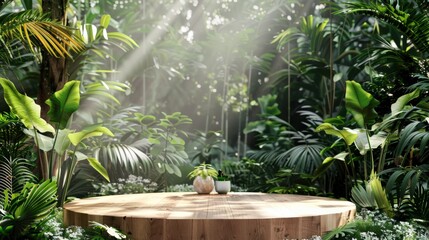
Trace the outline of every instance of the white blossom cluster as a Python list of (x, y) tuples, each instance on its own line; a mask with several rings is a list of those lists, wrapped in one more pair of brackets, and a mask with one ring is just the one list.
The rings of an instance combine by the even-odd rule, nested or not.
[(422, 240), (429, 239), (429, 231), (422, 226), (415, 223), (410, 222), (398, 221), (389, 217), (385, 214), (381, 212), (377, 211), (371, 211), (363, 209), (356, 217), (354, 221), (358, 222), (356, 229), (358, 236), (356, 234), (352, 237), (347, 233), (342, 233), (337, 235), (335, 239), (367, 240)]
[(55, 218), (52, 218), (47, 221), (46, 226), (49, 226), (49, 228), (44, 230), (43, 234), (45, 238), (43, 239), (58, 240), (80, 239), (86, 239), (84, 230), (82, 227), (78, 226), (70, 226), (66, 228), (62, 228), (62, 223), (60, 222)]
[(141, 176), (129, 175), (127, 179), (119, 178), (117, 183), (98, 184), (94, 186), (98, 192), (97, 191), (97, 195), (106, 195), (123, 194), (142, 193), (153, 192), (157, 190), (158, 184), (142, 177)]
[(193, 186), (189, 184), (178, 184), (169, 186), (168, 187), (167, 191), (170, 192), (193, 192), (194, 190)]

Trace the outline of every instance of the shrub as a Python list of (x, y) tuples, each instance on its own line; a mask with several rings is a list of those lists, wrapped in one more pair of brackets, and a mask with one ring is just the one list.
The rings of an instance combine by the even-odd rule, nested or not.
[(330, 232), (323, 237), (324, 240), (334, 239), (373, 240), (414, 240), (429, 239), (429, 230), (418, 224), (412, 221), (399, 221), (389, 217), (384, 212), (376, 211), (370, 211), (366, 209), (362, 209), (360, 213), (356, 216), (355, 220), (344, 226), (336, 229)]
[(96, 190), (96, 192), (92, 194), (101, 196), (110, 195), (129, 194), (142, 193), (155, 192), (158, 188), (158, 184), (142, 177), (141, 176), (129, 175), (127, 179), (120, 178), (117, 183), (103, 183), (95, 184), (94, 187)]

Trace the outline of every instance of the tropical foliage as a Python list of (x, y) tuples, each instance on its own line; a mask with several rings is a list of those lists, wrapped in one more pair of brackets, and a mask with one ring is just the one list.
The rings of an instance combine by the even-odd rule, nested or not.
[(208, 177), (212, 177), (216, 178), (218, 176), (218, 172), (212, 165), (203, 163), (195, 167), (194, 170), (189, 173), (188, 176), (191, 179), (193, 179), (197, 177), (198, 176), (203, 178), (204, 179)]
[(428, 237), (426, 228), (414, 222), (409, 222), (399, 221), (392, 219), (382, 212), (365, 210), (356, 216), (356, 221), (343, 227), (331, 232), (323, 237), (324, 240), (335, 239), (385, 239), (393, 239), (397, 240), (408, 239), (424, 239)]
[[(72, 175), (74, 174), (78, 161), (83, 160), (88, 160), (93, 167), (106, 178), (109, 179), (104, 169), (96, 159), (87, 157), (84, 155), (78, 155), (77, 148), (80, 143), (86, 138), (103, 135), (104, 134), (113, 135), (108, 129), (99, 125), (95, 125), (87, 127), (81, 131), (76, 132), (66, 128), (71, 115), (78, 109), (80, 96), (79, 91), (80, 86), (78, 81), (71, 81), (66, 84), (62, 90), (56, 92), (47, 103), (51, 108), (49, 112), (50, 120), (55, 124), (55, 128), (44, 120), (40, 115), (40, 107), (30, 98), (18, 92), (13, 83), (6, 79), (0, 79), (0, 85), (4, 88), (5, 99), (14, 114), (16, 114), (27, 129), (27, 133), (34, 138), (34, 141), (41, 157), (42, 178), (58, 180), (59, 207), (65, 202)], [(66, 155), (68, 149), (71, 144), (74, 148)], [(52, 137), (41, 134), (47, 132), (53, 135)]]
[(57, 57), (63, 57), (69, 55), (69, 50), (77, 52), (83, 49), (82, 44), (74, 37), (70, 33), (71, 29), (67, 28), (63, 25), (50, 19), (45, 15), (40, 13), (40, 11), (31, 9), (19, 11), (20, 12), (7, 11), (7, 5), (14, 1), (7, 0), (0, 3), (1, 18), (0, 19), (1, 26), (0, 30), (2, 42), (0, 42), (1, 48), (1, 58), (3, 63), (6, 63), (12, 60), (16, 54), (12, 53), (19, 53), (19, 45), (23, 46), (30, 52), (35, 53), (36, 49), (45, 49), (49, 53)]
[[(6, 113), (0, 116), (0, 197), (2, 204), (1, 234), (5, 239), (14, 234), (30, 235), (48, 223), (52, 199), (57, 198), (57, 205), (62, 206), (68, 197), (140, 192), (168, 189), (175, 183), (191, 183), (185, 176), (214, 175), (221, 168), (237, 186), (248, 191), (321, 195), (346, 198), (355, 202), (360, 209), (380, 210), (396, 220), (412, 220), (425, 224), (429, 221), (428, 172), (428, 98), (429, 14), (427, 1), (388, 0), (320, 1), (273, 0), (219, 1), (125, 1), (58, 1), (58, 9), (46, 12), (55, 1), (7, 1), (0, 1), (0, 80)], [(354, 223), (329, 235), (357, 236), (360, 227), (375, 229), (373, 219)], [(33, 199), (32, 192), (40, 193), (39, 187), (48, 193), (40, 214), (27, 207), (17, 206)], [(95, 235), (105, 236), (110, 227), (94, 223)], [(20, 223), (19, 209), (31, 212), (30, 219)], [(374, 236), (381, 237), (377, 228)]]
[(50, 214), (53, 210), (57, 202), (56, 195), (56, 183), (48, 180), (39, 185), (35, 184), (27, 183), (19, 195), (12, 195), (12, 198), (6, 198), (3, 204), (0, 216), (1, 217), (0, 224), (0, 238), (5, 239), (21, 239), (26, 236), (29, 236), (31, 229), (37, 225), (42, 223)]

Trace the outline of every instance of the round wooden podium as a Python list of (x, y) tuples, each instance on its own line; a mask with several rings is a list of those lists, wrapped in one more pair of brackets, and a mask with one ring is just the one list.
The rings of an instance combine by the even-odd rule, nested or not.
[(318, 197), (295, 195), (252, 193), (231, 193), (224, 195), (214, 193), (205, 195), (199, 195), (195, 193), (174, 192), (170, 193), (156, 193), (106, 196), (75, 200), (64, 205), (64, 221), (66, 225), (78, 225), (86, 227), (89, 221), (94, 221), (112, 226), (121, 230), (133, 239), (140, 240), (267, 240), (307, 239), (333, 229), (346, 223), (354, 217), (356, 208), (354, 204), (350, 202)]

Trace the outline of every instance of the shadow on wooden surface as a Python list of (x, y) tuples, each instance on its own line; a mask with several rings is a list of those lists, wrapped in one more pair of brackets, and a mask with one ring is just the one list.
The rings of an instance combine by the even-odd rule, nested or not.
[(356, 211), (355, 205), (351, 202), (319, 197), (279, 194), (249, 193), (209, 194), (203, 195), (177, 192), (175, 193), (156, 193), (106, 196), (76, 200), (65, 205), (64, 210), (64, 222), (68, 225), (88, 226), (88, 221), (94, 221), (118, 228), (135, 240), (256, 240), (271, 240), (304, 239), (317, 235), (321, 235), (325, 232), (342, 225), (353, 219)]

